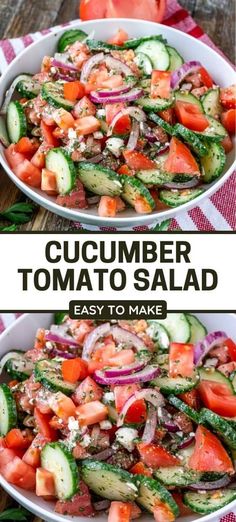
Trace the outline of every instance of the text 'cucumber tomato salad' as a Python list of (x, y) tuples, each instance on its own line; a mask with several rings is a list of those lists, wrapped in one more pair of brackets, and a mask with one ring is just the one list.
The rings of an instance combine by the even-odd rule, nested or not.
[(15, 175), (28, 185), (39, 188), (47, 194), (53, 196), (59, 205), (76, 209), (86, 209), (97, 204), (99, 217), (114, 217), (128, 207), (134, 208), (136, 212), (143, 214), (178, 206), (191, 200), (204, 192), (207, 185), (223, 174), (227, 154), (232, 148), (230, 133), (235, 132), (236, 85), (225, 88), (216, 85), (202, 63), (195, 57), (188, 63), (161, 35), (130, 39), (122, 29), (108, 42), (93, 40), (81, 30), (72, 29), (63, 33), (59, 40), (54, 57), (44, 56), (41, 71), (34, 75), (22, 74), (14, 80), (7, 94), (2, 110), (6, 117), (1, 120), (1, 140), (6, 147), (5, 156)]
[(66, 314), (56, 314), (56, 323), (48, 330), (37, 330), (34, 347), (26, 352), (12, 351), (2, 358), (0, 368), (5, 382), (0, 385), (0, 473), (10, 483), (35, 493), (46, 500), (55, 500), (56, 513), (89, 517), (101, 512), (108, 514), (108, 522), (128, 522), (141, 516), (143, 512), (149, 512), (156, 522), (172, 522), (182, 515), (193, 513), (206, 514), (216, 511), (236, 499), (235, 467), (236, 457), (236, 344), (222, 331), (207, 333), (205, 327), (194, 315), (181, 313), (169, 314), (164, 321), (144, 320), (101, 322), (71, 320)]

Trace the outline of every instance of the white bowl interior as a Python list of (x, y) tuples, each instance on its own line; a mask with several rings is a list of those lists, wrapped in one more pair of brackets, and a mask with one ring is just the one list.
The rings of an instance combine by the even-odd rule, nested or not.
[[(131, 37), (146, 36), (160, 33), (168, 40), (169, 44), (177, 48), (186, 61), (193, 59), (199, 60), (208, 70), (219, 86), (225, 87), (235, 82), (235, 74), (233, 69), (227, 61), (220, 55), (200, 41), (184, 33), (170, 27), (146, 21), (123, 19), (107, 19), (87, 22), (75, 22), (72, 27), (82, 27), (88, 34), (95, 32), (95, 38), (105, 40), (113, 35), (119, 27), (124, 28)], [(171, 209), (146, 215), (138, 215), (133, 209), (127, 209), (116, 218), (102, 218), (97, 215), (97, 211), (95, 207), (88, 210), (79, 211), (62, 207), (55, 203), (55, 198), (48, 196), (38, 189), (33, 189), (19, 180), (10, 169), (5, 159), (2, 146), (0, 146), (0, 160), (4, 168), (12, 180), (23, 192), (40, 205), (68, 219), (96, 225), (124, 227), (151, 223), (155, 220), (161, 220), (175, 216), (180, 212), (192, 208), (206, 197), (216, 191), (219, 187), (233, 171), (234, 150), (227, 157), (227, 161), (224, 173), (217, 181), (208, 186), (206, 193), (176, 209)], [(3, 100), (5, 91), (16, 76), (23, 72), (34, 73), (38, 72), (44, 55), (52, 55), (55, 51), (56, 43), (60, 35), (65, 29), (55, 29), (55, 30), (24, 50), (10, 65), (0, 80), (0, 107)]]
[[(39, 327), (47, 328), (53, 321), (53, 314), (34, 314), (30, 313), (22, 316), (0, 336), (0, 358), (10, 350), (15, 349), (27, 350), (32, 347), (32, 342), (35, 336), (36, 329)], [(49, 522), (74, 522), (75, 518), (69, 516), (65, 517), (54, 512), (54, 503), (45, 501), (34, 494), (10, 485), (0, 475), (0, 485), (15, 499), (26, 508), (38, 516)], [(236, 337), (236, 315), (219, 313), (211, 314), (203, 313), (201, 314), (196, 314), (206, 327), (209, 332), (220, 328), (226, 331), (229, 336)], [(192, 522), (201, 519), (201, 522), (215, 521), (225, 514), (236, 510), (236, 501), (216, 512), (203, 517), (196, 515), (178, 518), (178, 522)], [(152, 522), (153, 518), (148, 515), (143, 515), (140, 522)], [(99, 515), (94, 519), (98, 522), (105, 522), (108, 518), (104, 515)], [(85, 517), (76, 517), (77, 522), (85, 522)]]

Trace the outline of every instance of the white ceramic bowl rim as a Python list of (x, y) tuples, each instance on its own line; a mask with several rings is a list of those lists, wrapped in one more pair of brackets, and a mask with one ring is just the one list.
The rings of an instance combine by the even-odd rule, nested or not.
[[(16, 338), (15, 347), (17, 348), (26, 349), (31, 346), (32, 338), (37, 327), (47, 327), (53, 322), (53, 314), (34, 313), (27, 313), (18, 318), (13, 324), (8, 327), (0, 337), (0, 354), (2, 347), (5, 354), (14, 344), (14, 338)], [(90, 521), (90, 518), (70, 517), (61, 516), (52, 510), (53, 503), (47, 503), (30, 492), (23, 493), (22, 489), (13, 486), (0, 476), (0, 484), (10, 495), (27, 509), (38, 516), (49, 522), (72, 522), (76, 520), (80, 522)], [(236, 329), (236, 315), (227, 313), (223, 314), (206, 313), (204, 314), (196, 314), (207, 326), (207, 320), (211, 324), (211, 328), (215, 328), (214, 324), (219, 325), (219, 321), (222, 325), (222, 329), (225, 329), (230, 336), (235, 335)], [(198, 519), (204, 522), (219, 522), (220, 518), (227, 513), (236, 509), (236, 500), (216, 512), (203, 517), (195, 515), (196, 518), (190, 517), (179, 517), (176, 522), (197, 522)], [(151, 522), (154, 520), (148, 515), (143, 515), (139, 522)], [(93, 520), (98, 522), (105, 522), (104, 517), (100, 515)], [(50, 505), (50, 511), (45, 506)]]
[[(19, 188), (22, 191), (34, 201), (49, 210), (70, 220), (79, 221), (99, 226), (118, 226), (116, 227), (136, 226), (148, 224), (156, 220), (160, 221), (173, 217), (181, 212), (189, 210), (202, 202), (207, 197), (213, 194), (227, 179), (232, 173), (236, 164), (236, 158), (232, 163), (224, 174), (216, 181), (207, 188), (205, 192), (193, 200), (178, 207), (162, 211), (157, 211), (150, 214), (143, 215), (137, 214), (133, 215), (134, 211), (129, 211), (128, 216), (123, 213), (124, 217), (108, 218), (101, 217), (88, 211), (76, 210), (62, 207), (53, 200), (42, 195), (42, 191), (32, 189), (16, 177), (7, 163), (4, 156), (0, 154), (0, 161), (11, 179)], [(196, 57), (198, 49), (207, 49), (211, 62), (218, 61), (220, 70), (224, 71), (225, 75), (234, 73), (234, 69), (224, 58), (198, 39), (171, 27), (166, 26), (147, 21), (122, 18), (115, 19), (96, 20), (88, 22), (75, 21), (69, 27), (82, 27), (86, 30), (89, 26), (89, 30), (99, 28), (102, 24), (106, 29), (115, 24), (126, 29), (126, 25), (135, 29), (142, 22), (142, 29), (147, 27), (147, 33), (156, 32), (162, 33), (167, 36), (173, 36), (177, 43), (179, 38), (186, 40), (186, 47), (193, 48), (192, 58)], [(39, 41), (36, 41), (16, 56), (2, 76), (0, 82), (0, 86), (10, 77), (15, 67), (21, 60), (25, 56), (34, 49), (38, 50)], [(57, 27), (51, 32), (40, 39), (40, 48), (58, 34), (66, 30), (66, 28)], [(178, 48), (178, 42), (175, 46)]]

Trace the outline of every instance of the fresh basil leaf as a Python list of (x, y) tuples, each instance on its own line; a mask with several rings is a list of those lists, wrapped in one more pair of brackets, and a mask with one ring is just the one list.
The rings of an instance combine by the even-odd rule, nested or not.
[(27, 519), (30, 515), (31, 517), (30, 513), (23, 508), (10, 508), (1, 513), (0, 514), (0, 521), (6, 521), (10, 520), (15, 521), (27, 521)]

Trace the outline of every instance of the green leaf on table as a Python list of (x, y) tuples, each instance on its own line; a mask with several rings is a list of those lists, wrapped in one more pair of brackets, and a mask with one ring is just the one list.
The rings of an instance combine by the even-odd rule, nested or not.
[(12, 225), (0, 227), (0, 232), (13, 232), (17, 230), (17, 226), (14, 224), (12, 224)]
[(34, 211), (35, 207), (35, 205), (31, 203), (25, 202), (18, 202), (20, 203), (16, 203), (4, 211), (0, 213), (0, 218), (8, 220), (16, 224), (21, 224), (26, 223), (31, 220), (33, 211)]
[(10, 520), (15, 521), (27, 521), (27, 519), (30, 515), (31, 517), (30, 513), (23, 508), (10, 508), (1, 513), (0, 514), (0, 521), (6, 521)]
[(164, 221), (163, 221), (155, 226), (155, 227), (151, 229), (153, 232), (166, 231), (167, 231), (170, 225), (171, 221), (171, 219), (169, 219)]

